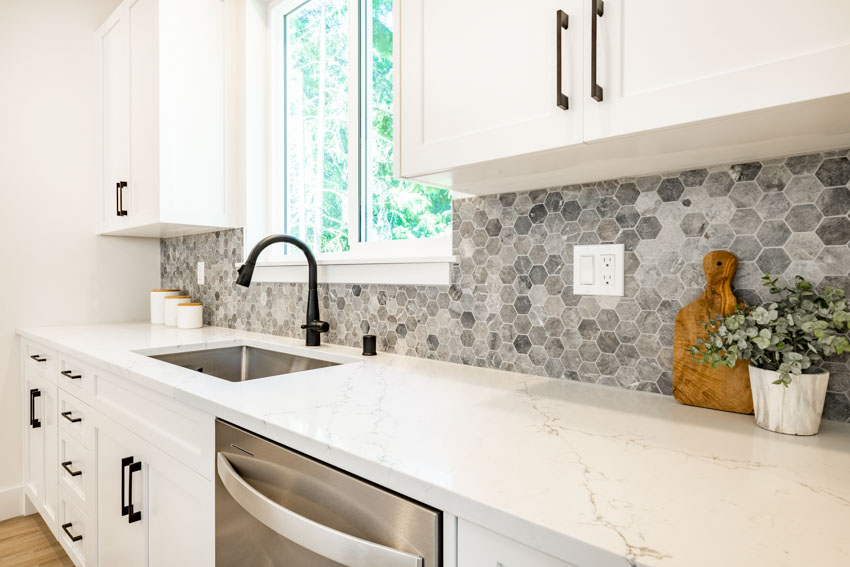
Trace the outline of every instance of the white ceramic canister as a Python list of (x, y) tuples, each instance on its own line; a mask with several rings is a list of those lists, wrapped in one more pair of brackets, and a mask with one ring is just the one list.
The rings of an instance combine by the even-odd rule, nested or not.
[(171, 296), (179, 295), (181, 292), (177, 289), (153, 289), (150, 293), (151, 324), (159, 325), (164, 324), (164, 297)]
[(195, 329), (203, 327), (203, 303), (178, 303), (176, 308), (177, 318), (177, 327), (180, 329)]
[(168, 296), (164, 298), (164, 324), (167, 326), (177, 326), (177, 304), (191, 302), (191, 296), (181, 295), (174, 295), (172, 296)]

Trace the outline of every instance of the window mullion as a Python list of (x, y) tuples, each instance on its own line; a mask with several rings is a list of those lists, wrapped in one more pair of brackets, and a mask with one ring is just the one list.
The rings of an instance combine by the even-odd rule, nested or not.
[(362, 51), (361, 44), (362, 40), (361, 23), (364, 16), (361, 8), (363, 0), (349, 0), (349, 162), (348, 209), (349, 245), (351, 250), (357, 249), (361, 241), (360, 209), (362, 136), (363, 129), (361, 108), (362, 104), (361, 88), (362, 78)]

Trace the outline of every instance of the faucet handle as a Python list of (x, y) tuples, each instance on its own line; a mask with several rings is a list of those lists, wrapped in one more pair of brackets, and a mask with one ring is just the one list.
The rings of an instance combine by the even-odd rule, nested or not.
[(307, 329), (315, 331), (321, 333), (327, 333), (329, 330), (329, 323), (324, 321), (315, 320), (308, 324), (301, 325), (301, 329)]

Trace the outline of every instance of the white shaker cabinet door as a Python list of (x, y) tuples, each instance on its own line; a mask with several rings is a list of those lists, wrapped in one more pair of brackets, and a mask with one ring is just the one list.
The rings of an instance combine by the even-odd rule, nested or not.
[(146, 482), (148, 472), (142, 455), (132, 436), (118, 427), (104, 427), (99, 425), (96, 430), (97, 452), (97, 519), (98, 543), (97, 564), (102, 566), (143, 567), (147, 565), (147, 532), (148, 518)]
[[(850, 2), (830, 0), (718, 0), (711, 1), (641, 0), (585, 0), (585, 99), (584, 139), (589, 142), (850, 92)], [(596, 83), (602, 88), (601, 101), (592, 97), (594, 63), (596, 68)], [(597, 27), (596, 52), (594, 62), (592, 27)], [(601, 16), (592, 9), (602, 4)]]
[(43, 506), (45, 499), (45, 454), (44, 399), (45, 395), (43, 381), (28, 371), (24, 380), (25, 415), (27, 420), (24, 424), (25, 430), (25, 448), (26, 454), (24, 470), (24, 478), (26, 494), (37, 508)]
[[(401, 176), (408, 177), (455, 168), (459, 166), (581, 143), (582, 139), (582, 69), (583, 3), (579, 0), (464, 0), (406, 0), (395, 2), (396, 140)], [(561, 91), (569, 101), (557, 96), (558, 64), (556, 48), (561, 37)], [(560, 25), (559, 10), (564, 12), (566, 29)]]
[(203, 478), (193, 471), (163, 455), (158, 460), (150, 463), (148, 484), (149, 498), (149, 565), (160, 567), (181, 567), (189, 565), (200, 567), (211, 567), (215, 564), (214, 517), (213, 503), (214, 499), (214, 486), (212, 481)]
[(101, 76), (100, 91), (99, 135), (102, 152), (100, 156), (98, 225), (101, 232), (120, 228), (128, 223), (128, 216), (124, 213), (129, 205), (130, 193), (130, 28), (126, 10), (122, 8), (116, 11), (98, 31), (99, 72)]

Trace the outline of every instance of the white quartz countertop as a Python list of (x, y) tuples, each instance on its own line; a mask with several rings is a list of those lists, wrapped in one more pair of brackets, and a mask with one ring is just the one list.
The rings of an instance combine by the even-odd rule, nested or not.
[[(447, 512), (484, 526), (581, 567), (628, 566), (832, 566), (850, 562), (850, 425), (826, 422), (815, 437), (785, 436), (758, 429), (752, 417), (684, 406), (669, 397), (386, 354), (366, 358), (354, 349), (329, 345), (307, 350), (302, 341), (219, 328), (185, 331), (143, 324), (20, 329), (18, 334), (67, 352), (81, 359)], [(183, 350), (246, 344), (354, 363), (241, 383), (226, 382), (135, 353)]]

